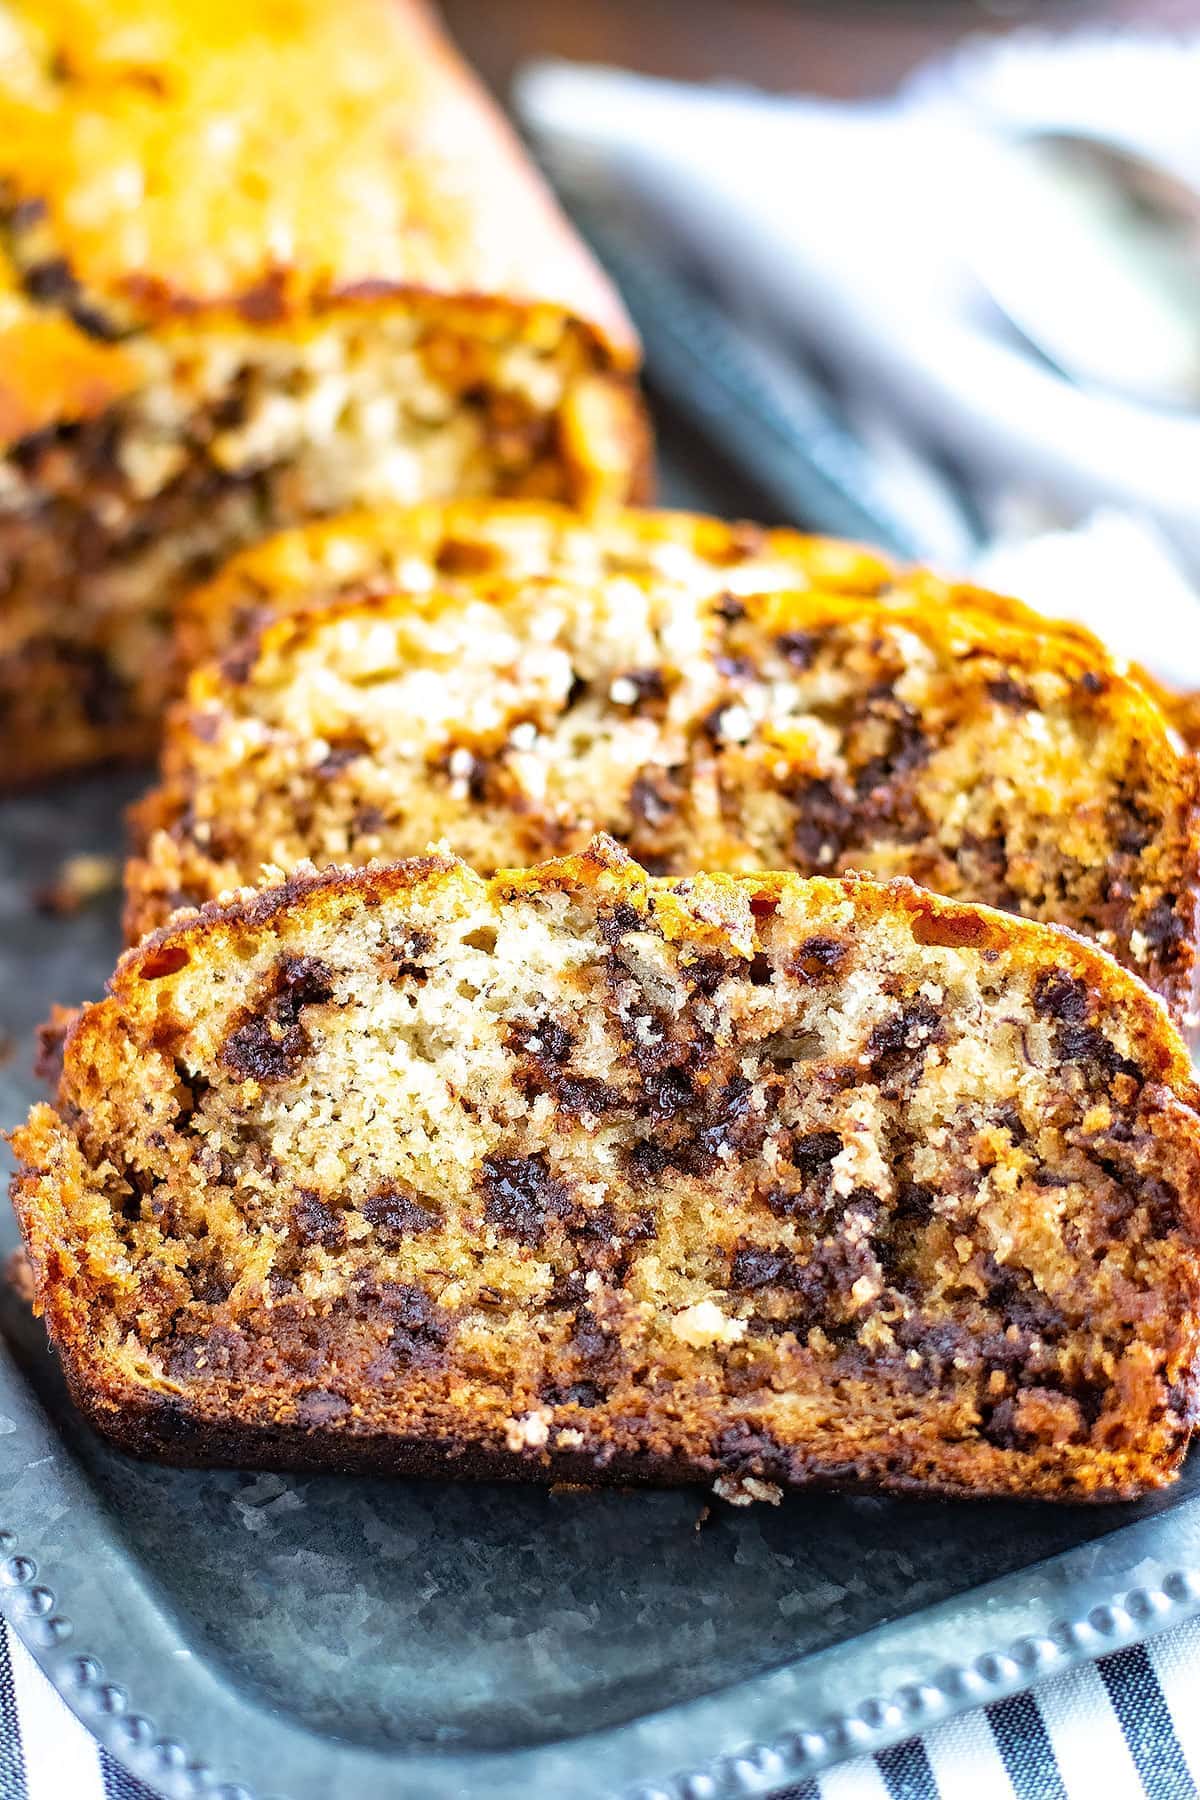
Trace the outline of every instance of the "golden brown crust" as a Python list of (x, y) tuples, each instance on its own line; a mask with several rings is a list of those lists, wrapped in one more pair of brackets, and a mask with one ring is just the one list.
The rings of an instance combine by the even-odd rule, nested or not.
[(1153, 696), (1184, 742), (1194, 751), (1200, 751), (1200, 692), (1179, 691), (1165, 687), (1141, 668), (1134, 670), (1140, 682)]
[(193, 0), (175, 7), (124, 0), (117, 11), (89, 0), (15, 0), (0, 92), (0, 179), (38, 239), (38, 264), (64, 260), (78, 289), (73, 302), (113, 311), (121, 328), (155, 326), (204, 311), (263, 326), (310, 318), (329, 306), (386, 302), (405, 292), (484, 300), (518, 308), (557, 307), (583, 321), (604, 357), (627, 371), (637, 366), (636, 340), (614, 292), (567, 226), (493, 103), (461, 63), (419, 0), (248, 0)]
[(119, 0), (17, 0), (5, 14), (0, 107), (0, 785), (10, 785), (96, 760), (150, 752), (169, 687), (165, 649), (174, 601), (232, 552), (268, 532), (364, 502), (490, 492), (552, 499), (584, 508), (648, 496), (651, 437), (636, 383), (637, 341), (612, 289), (561, 215), (503, 119), (439, 33), (421, 0)]
[(1181, 695), (1173, 699), (1169, 705), (1168, 714), (1176, 725), (1184, 739), (1194, 750), (1200, 751), (1200, 694), (1194, 692)]
[(347, 596), (551, 574), (586, 580), (603, 574), (664, 575), (706, 591), (816, 590), (831, 595), (894, 596), (903, 604), (984, 608), (998, 620), (1050, 632), (1103, 655), (1095, 636), (1071, 622), (1046, 620), (1021, 602), (962, 583), (948, 582), (925, 569), (907, 569), (867, 545), (665, 509), (613, 510), (585, 521), (564, 507), (535, 501), (464, 499), (413, 506), (362, 509), (274, 535), (229, 559), (216, 576), (186, 597), (177, 619), (176, 658), (183, 671), (221, 654), (234, 637), (268, 618)]
[(1184, 1049), (1158, 1001), (1102, 952), (1070, 935), (895, 884), (769, 876), (651, 881), (603, 840), (581, 856), (484, 882), (444, 856), (357, 872), (315, 871), (169, 925), (123, 957), (106, 998), (69, 1028), (57, 1113), (41, 1106), (13, 1140), (23, 1166), (13, 1192), (43, 1308), (78, 1401), (97, 1426), (136, 1452), (179, 1460), (586, 1479), (711, 1480), (747, 1495), (810, 1482), (964, 1494), (1129, 1497), (1173, 1478), (1194, 1420), (1200, 1274), (1200, 1099)]
[[(262, 546), (194, 601), (180, 622), (186, 653), (236, 634), (225, 658), (196, 668), (168, 727), (161, 785), (135, 811), (135, 853), (127, 869), (127, 935), (134, 939), (169, 913), (303, 860), (353, 862), (415, 854), (442, 838), (481, 871), (565, 851), (607, 830), (658, 873), (765, 867), (907, 875), (942, 893), (997, 905), (1092, 934), (1166, 996), (1180, 1019), (1194, 1010), (1200, 871), (1200, 777), (1144, 689), (1119, 673), (1098, 642), (1079, 628), (1044, 623), (1017, 602), (891, 570), (868, 553), (780, 532), (754, 538), (690, 517), (621, 515), (592, 526), (538, 508), (466, 506), (345, 522)], [(419, 591), (358, 599), (377, 569)]]

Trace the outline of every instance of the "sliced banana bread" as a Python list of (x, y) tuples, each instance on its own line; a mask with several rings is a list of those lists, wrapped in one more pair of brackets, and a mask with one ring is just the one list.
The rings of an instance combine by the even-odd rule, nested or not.
[(85, 1009), (68, 1034), (57, 1111), (41, 1105), (18, 1134), (15, 1197), (38, 1294), (77, 1402), (99, 1428), (130, 1449), (177, 1460), (593, 1480), (709, 1480), (736, 1499), (814, 1481), (957, 1493), (1127, 1498), (1173, 1477), (1195, 1418), (1200, 1236), (1200, 1101), (1182, 1045), (1160, 1002), (1102, 951), (1062, 931), (936, 898), (905, 882), (766, 876), (651, 879), (603, 838), (580, 856), (485, 881), (447, 857), (358, 871), (310, 872), (175, 923), (124, 956), (105, 1001)]
[(1190, 1010), (1197, 962), (1197, 884), (1200, 855), (1197, 761), (1181, 751), (1156, 705), (1085, 636), (1036, 631), (1007, 604), (976, 594), (949, 604), (891, 589), (884, 597), (750, 585), (742, 594), (640, 571), (575, 578), (502, 578), (409, 595), (346, 599), (272, 618), (195, 673), (167, 728), (161, 787), (138, 809), (126, 924), (133, 939), (176, 909), (260, 878), (260, 870), (414, 855), (441, 838), (482, 871), (580, 848), (597, 829), (612, 833), (655, 873), (772, 868), (905, 874), (942, 893), (986, 902), (1093, 935), (1162, 993), (1181, 1017)]

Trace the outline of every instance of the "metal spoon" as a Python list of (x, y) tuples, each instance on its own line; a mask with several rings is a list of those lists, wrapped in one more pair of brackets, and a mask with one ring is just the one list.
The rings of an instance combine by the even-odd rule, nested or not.
[(972, 267), (994, 302), (1028, 341), (1072, 380), (1161, 407), (1200, 409), (1200, 192), (1160, 163), (1106, 139), (1065, 131), (1041, 131), (1011, 139), (983, 163), (973, 196)]

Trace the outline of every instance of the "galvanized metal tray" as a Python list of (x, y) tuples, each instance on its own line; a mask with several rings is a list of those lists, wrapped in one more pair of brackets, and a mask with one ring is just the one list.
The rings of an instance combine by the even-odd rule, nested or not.
[[(841, 1759), (897, 1740), (953, 1713), (1200, 1611), (1200, 1456), (1170, 1494), (1144, 1506), (1101, 1509), (815, 1497), (738, 1511), (694, 1493), (548, 1492), (530, 1488), (175, 1471), (137, 1463), (101, 1444), (73, 1414), (43, 1332), (6, 1282), (0, 1293), (0, 1605), (69, 1703), (129, 1770), (170, 1795), (272, 1800), (474, 1799), (559, 1794), (702, 1800), (770, 1792)], [(100, 776), (0, 803), (0, 1125), (11, 1126), (40, 1091), (30, 1068), (34, 1028), (52, 1004), (98, 994), (118, 949), (115, 894), (65, 919), (39, 911), (34, 899), (70, 853), (119, 850), (121, 807), (138, 789), (136, 777)], [(8, 1208), (0, 1206), (0, 1254), (17, 1242)]]

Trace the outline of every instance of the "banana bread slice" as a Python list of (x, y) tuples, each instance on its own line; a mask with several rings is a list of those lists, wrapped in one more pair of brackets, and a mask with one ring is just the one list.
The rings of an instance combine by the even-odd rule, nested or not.
[(808, 874), (852, 869), (910, 877), (946, 895), (985, 902), (1092, 934), (1187, 1015), (1196, 975), (1200, 816), (1196, 759), (1181, 751), (1154, 702), (1085, 635), (1034, 631), (1029, 616), (979, 594), (943, 602), (898, 588), (878, 596), (749, 584), (743, 593), (639, 570), (571, 578), (492, 578), (416, 594), (340, 600), (274, 617), (195, 673), (167, 729), (161, 786), (135, 813), (136, 853), (127, 872), (131, 940), (171, 913), (309, 858), (320, 865), (417, 854), (439, 839), (483, 871), (582, 847), (596, 829), (612, 833), (655, 873), (787, 867)]
[(527, 494), (586, 506), (644, 494), (649, 438), (635, 383), (637, 343), (613, 291), (561, 216), (497, 110), (461, 64), (419, 0), (4, 0), (0, 68), (0, 784), (153, 746), (167, 690), (171, 610), (182, 593), (232, 551), (270, 531), (352, 505), (472, 492)]
[(130, 1449), (184, 1461), (585, 1479), (709, 1480), (739, 1499), (813, 1481), (972, 1494), (1126, 1498), (1172, 1479), (1195, 1416), (1200, 1229), (1200, 1102), (1184, 1049), (1160, 1002), (1102, 951), (1066, 932), (934, 897), (910, 884), (772, 875), (650, 879), (607, 839), (580, 855), (488, 881), (444, 856), (358, 871), (309, 872), (174, 923), (123, 957), (105, 1000), (85, 1009), (68, 1034), (57, 1111), (40, 1105), (16, 1137), (15, 1198), (38, 1294), (78, 1404), (99, 1428)]

